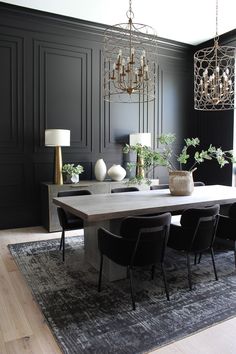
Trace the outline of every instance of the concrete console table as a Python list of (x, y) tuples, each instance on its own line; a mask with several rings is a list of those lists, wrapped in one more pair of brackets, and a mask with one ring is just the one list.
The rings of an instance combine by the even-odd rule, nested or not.
[[(76, 184), (68, 184), (58, 185), (50, 183), (42, 183), (41, 188), (41, 206), (42, 224), (47, 231), (52, 232), (60, 231), (61, 229), (58, 219), (56, 208), (52, 201), (54, 197), (57, 197), (58, 192), (61, 191), (69, 190), (73, 188), (78, 190), (85, 189), (89, 190), (93, 194), (97, 194), (110, 193), (113, 188), (125, 187), (128, 180), (126, 179), (120, 182), (108, 180), (101, 182), (94, 180), (81, 181)], [(149, 190), (150, 186), (143, 184), (138, 186), (137, 187), (141, 190)], [(152, 185), (160, 183), (158, 179), (152, 179)]]

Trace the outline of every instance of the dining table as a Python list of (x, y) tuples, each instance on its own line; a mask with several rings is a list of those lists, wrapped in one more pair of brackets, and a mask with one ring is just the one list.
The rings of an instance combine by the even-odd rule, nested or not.
[[(173, 196), (168, 189), (164, 189), (143, 191), (119, 193), (97, 194), (85, 196), (59, 197), (53, 199), (53, 203), (67, 211), (68, 211), (84, 220), (84, 251), (86, 261), (98, 270), (100, 262), (100, 254), (98, 248), (97, 231), (101, 226), (116, 234), (119, 234), (121, 220), (127, 216), (157, 214), (167, 212), (175, 213), (177, 211), (181, 213), (185, 209), (209, 206), (218, 203), (222, 207), (229, 205), (236, 201), (236, 187), (220, 185), (208, 185), (204, 186), (195, 187), (193, 193), (187, 196)], [(106, 258), (104, 266), (104, 274), (107, 279), (111, 281), (121, 279), (126, 277), (126, 269)]]

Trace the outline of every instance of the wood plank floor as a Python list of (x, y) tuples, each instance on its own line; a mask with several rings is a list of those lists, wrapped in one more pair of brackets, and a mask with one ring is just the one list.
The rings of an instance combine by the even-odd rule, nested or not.
[[(41, 227), (5, 230), (0, 230), (0, 354), (61, 354), (60, 350), (29, 290), (23, 277), (12, 259), (7, 247), (8, 243), (15, 243), (55, 238), (59, 237), (61, 233), (48, 233)], [(151, 354), (236, 354), (236, 318), (234, 318), (179, 341), (153, 351)], [(78, 234), (78, 232), (70, 232), (68, 235)]]

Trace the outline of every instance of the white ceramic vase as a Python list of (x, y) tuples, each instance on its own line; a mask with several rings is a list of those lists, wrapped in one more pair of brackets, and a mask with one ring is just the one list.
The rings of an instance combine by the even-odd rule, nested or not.
[(95, 174), (96, 180), (101, 181), (103, 181), (104, 180), (106, 176), (106, 172), (107, 170), (106, 165), (103, 159), (98, 159), (96, 163), (95, 164), (94, 172)]
[(113, 164), (113, 165), (108, 171), (109, 178), (110, 176), (113, 181), (119, 181), (123, 180), (126, 175), (126, 171), (123, 167), (119, 165)]

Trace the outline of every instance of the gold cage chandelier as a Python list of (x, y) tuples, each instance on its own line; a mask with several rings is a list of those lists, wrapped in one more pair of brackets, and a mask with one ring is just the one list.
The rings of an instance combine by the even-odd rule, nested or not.
[(218, 0), (216, 0), (216, 33), (213, 47), (201, 49), (194, 54), (194, 107), (196, 110), (209, 111), (217, 111), (234, 109), (234, 102), (235, 98), (234, 94), (235, 82), (235, 48), (228, 46), (219, 46), (218, 25)]
[(155, 31), (151, 26), (133, 22), (134, 14), (133, 15), (131, 0), (129, 0), (129, 9), (126, 14), (128, 19), (128, 23), (123, 23), (117, 24), (106, 29), (104, 35), (104, 100), (110, 102), (146, 102), (154, 100), (156, 91), (157, 63), (157, 36)]

